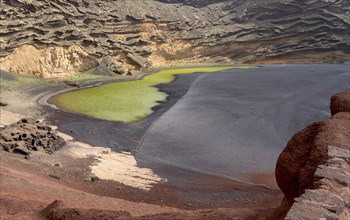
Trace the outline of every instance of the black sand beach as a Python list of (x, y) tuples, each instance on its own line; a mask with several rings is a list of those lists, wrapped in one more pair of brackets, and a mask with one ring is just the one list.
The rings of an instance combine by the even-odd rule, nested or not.
[(312, 121), (328, 118), (329, 99), (330, 95), (349, 86), (348, 81), (349, 77), (347, 65), (266, 65), (255, 69), (235, 69), (218, 73), (199, 73), (177, 77), (172, 83), (161, 85), (160, 89), (169, 94), (168, 100), (155, 107), (155, 112), (144, 120), (136, 123), (129, 124), (99, 120), (54, 109), (46, 109), (50, 114), (49, 119), (57, 124), (61, 131), (72, 135), (76, 140), (85, 142), (95, 146), (111, 147), (114, 151), (137, 151), (136, 155), (140, 166), (153, 168), (166, 178), (171, 179), (172, 175), (167, 172), (169, 167), (176, 168), (190, 172), (196, 171), (218, 175), (224, 175), (231, 178), (246, 182), (265, 184), (271, 180), (253, 180), (252, 176), (263, 174), (273, 179), (275, 162), (290, 136), (296, 131)]

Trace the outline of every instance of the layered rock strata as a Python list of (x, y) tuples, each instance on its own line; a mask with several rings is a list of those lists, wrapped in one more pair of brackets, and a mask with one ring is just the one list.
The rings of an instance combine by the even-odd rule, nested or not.
[[(117, 64), (110, 71), (116, 74), (126, 73), (130, 70), (144, 68), (154, 64), (176, 61), (207, 61), (258, 62), (279, 59), (286, 63), (290, 59), (298, 59), (302, 62), (334, 62), (339, 63), (348, 61), (349, 47), (348, 31), (350, 27), (349, 14), (350, 8), (346, 0), (319, 0), (255, 1), (236, 0), (232, 1), (218, 0), (205, 1), (193, 0), (140, 0), (136, 3), (132, 0), (108, 1), (96, 1), (74, 0), (70, 1), (54, 0), (5, 0), (0, 2), (0, 54), (3, 58), (0, 62), (1, 69), (14, 72), (47, 76), (66, 73), (68, 74), (77, 73), (99, 65), (106, 66), (105, 56), (112, 58)], [(24, 55), (28, 49), (27, 45), (33, 45), (39, 52), (31, 49), (36, 55), (32, 65), (39, 66), (27, 73), (17, 61), (8, 56), (14, 53)], [(60, 62), (51, 61), (55, 55)], [(25, 66), (31, 66), (28, 61)]]
[(79, 46), (61, 47), (55, 46), (51, 46), (41, 49), (37, 49), (36, 47), (29, 45), (23, 45), (4, 59), (2, 61), (0, 68), (20, 75), (27, 75), (43, 77), (57, 77), (74, 74), (85, 71), (94, 67), (98, 64), (96, 57), (88, 53)]
[(273, 213), (273, 218), (281, 220), (292, 206), (292, 212), (287, 214), (288, 219), (318, 219), (317, 215), (329, 219), (339, 219), (345, 216), (349, 217), (349, 205), (348, 200), (350, 195), (348, 190), (350, 177), (350, 161), (349, 157), (350, 145), (350, 108), (348, 108), (350, 101), (350, 95), (349, 90), (344, 92), (335, 94), (331, 99), (331, 107), (332, 117), (327, 120), (313, 123), (295, 134), (288, 143), (278, 159), (276, 167), (276, 179), (278, 184), (285, 196), (280, 207)]

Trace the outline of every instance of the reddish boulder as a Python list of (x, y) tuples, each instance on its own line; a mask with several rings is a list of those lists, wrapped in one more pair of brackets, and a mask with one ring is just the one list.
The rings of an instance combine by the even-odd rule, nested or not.
[(277, 182), (280, 188), (283, 192), (285, 196), (281, 204), (272, 214), (269, 219), (284, 219), (294, 202), (294, 199), (302, 195), (306, 189), (312, 189), (317, 188), (317, 182), (315, 178), (315, 172), (319, 166), (325, 164), (328, 158), (327, 153), (329, 146), (333, 146), (345, 149), (350, 151), (350, 112), (339, 112), (334, 115), (328, 120), (312, 123), (305, 128), (293, 135), (286, 147), (280, 155), (277, 162), (275, 173)]
[(319, 178), (315, 173), (319, 166), (325, 164), (329, 156), (328, 150), (334, 147), (350, 150), (350, 89), (343, 92), (337, 93), (331, 97), (331, 110), (332, 116), (330, 119), (313, 123), (296, 133), (288, 142), (286, 147), (280, 155), (277, 162), (275, 173), (277, 182), (280, 188), (283, 192), (285, 196), (281, 204), (271, 215), (268, 219), (284, 219), (292, 206), (296, 198), (301, 196), (308, 189), (315, 189), (319, 186), (317, 182)]
[(339, 112), (350, 112), (350, 89), (336, 94), (334, 94), (331, 98), (331, 105), (330, 103), (331, 114), (334, 115)]
[(275, 174), (276, 174), (277, 183), (285, 195), (286, 201), (292, 204), (294, 199), (304, 193), (305, 189), (312, 189), (314, 185), (314, 174), (318, 166), (325, 163), (327, 156), (327, 152), (328, 146), (335, 146), (341, 148), (350, 150), (350, 112), (340, 112), (327, 120), (314, 123), (308, 126), (297, 133), (291, 138), (286, 147), (280, 155), (277, 162)]

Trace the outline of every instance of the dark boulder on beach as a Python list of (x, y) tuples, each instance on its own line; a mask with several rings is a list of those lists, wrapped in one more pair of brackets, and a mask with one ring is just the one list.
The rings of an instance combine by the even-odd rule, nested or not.
[(51, 154), (63, 147), (67, 143), (59, 136), (58, 136), (56, 131), (52, 130), (51, 126), (39, 120), (23, 118), (15, 124), (9, 125), (5, 127), (0, 129), (0, 149), (11, 153), (15, 153), (25, 155), (30, 155), (34, 151), (42, 151)]

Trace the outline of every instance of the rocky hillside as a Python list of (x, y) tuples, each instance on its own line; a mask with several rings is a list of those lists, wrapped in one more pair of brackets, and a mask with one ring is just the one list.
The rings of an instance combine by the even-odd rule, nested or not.
[(2, 0), (0, 4), (0, 62), (1, 69), (15, 73), (47, 76), (78, 73), (101, 64), (99, 71), (104, 72), (121, 74), (134, 69), (141, 69), (154, 64), (168, 63), (174, 61), (229, 61), (239, 63), (266, 62), (346, 62), (349, 55), (349, 31), (350, 26), (349, 15), (350, 7), (347, 0), (285, 0), (281, 1), (271, 0), (262, 1), (254, 0), (141, 0), (121, 0), (115, 1), (97, 0)]

